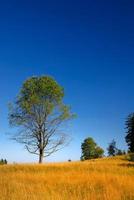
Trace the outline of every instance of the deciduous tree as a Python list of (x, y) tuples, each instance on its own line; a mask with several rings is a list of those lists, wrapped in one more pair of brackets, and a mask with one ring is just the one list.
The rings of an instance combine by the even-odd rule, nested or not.
[(62, 87), (51, 77), (47, 76), (43, 76), (39, 77), (32, 77), (25, 81), (15, 102), (10, 105), (9, 120), (11, 125), (19, 127), (19, 129), (16, 134), (11, 137), (14, 140), (25, 145), (26, 149), (31, 153), (39, 155), (39, 163), (42, 163), (44, 157), (50, 156), (53, 153), (57, 151), (66, 144), (68, 140), (67, 136), (61, 128), (65, 121), (71, 119), (74, 115), (70, 111), (70, 107), (63, 103), (64, 91)]
[(104, 153), (104, 151), (101, 147), (97, 146), (97, 145), (93, 139), (94, 138), (89, 137), (87, 138), (86, 138), (83, 142), (81, 146), (82, 152), (81, 160), (85, 160), (97, 158), (102, 157)]

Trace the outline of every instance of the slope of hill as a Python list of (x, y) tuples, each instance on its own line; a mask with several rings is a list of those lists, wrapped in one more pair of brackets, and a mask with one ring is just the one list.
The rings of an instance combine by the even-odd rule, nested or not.
[(118, 157), (114, 158), (107, 158), (94, 160), (83, 162), (59, 163), (54, 164), (34, 165), (14, 165), (0, 166), (0, 200), (134, 200), (134, 164), (123, 159), (123, 157)]

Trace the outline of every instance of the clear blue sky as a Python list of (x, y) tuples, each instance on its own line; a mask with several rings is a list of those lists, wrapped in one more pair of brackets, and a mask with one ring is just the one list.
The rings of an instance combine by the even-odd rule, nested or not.
[(59, 161), (71, 159), (75, 160), (79, 159), (81, 152), (80, 147), (81, 143), (85, 137), (90, 136), (94, 138), (98, 144), (105, 149), (110, 141), (114, 138), (117, 142), (118, 147), (122, 149), (126, 149), (124, 138), (125, 133), (124, 126), (124, 121), (128, 114), (134, 111), (134, 11), (134, 4), (132, 0), (108, 0), (103, 1), (97, 0), (92, 1), (88, 0), (71, 0), (27, 1), (6, 1), (1, 1), (0, 8), (0, 91), (1, 95), (0, 102), (0, 157), (6, 158), (11, 162), (15, 161), (20, 162), (36, 161), (37, 157), (29, 154), (22, 148), (24, 147), (11, 141), (5, 133), (14, 131), (9, 128), (7, 116), (8, 112), (7, 103), (13, 101), (25, 79), (31, 76), (48, 74), (53, 76), (65, 89), (65, 102), (71, 105), (73, 111), (79, 116), (71, 124), (69, 131), (73, 137), (72, 143), (62, 151), (48, 158), (47, 161)]

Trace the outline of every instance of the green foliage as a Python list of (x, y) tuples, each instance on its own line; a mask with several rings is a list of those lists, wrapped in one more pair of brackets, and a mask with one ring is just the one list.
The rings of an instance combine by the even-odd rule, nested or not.
[(122, 150), (118, 149), (116, 155), (123, 155), (123, 154)]
[(116, 155), (125, 155), (126, 154), (125, 150), (118, 149), (117, 148)]
[(29, 111), (31, 111), (31, 107), (32, 109), (33, 105), (48, 104), (47, 106), (48, 108), (48, 112), (51, 112), (55, 104), (61, 103), (62, 97), (63, 99), (64, 93), (63, 88), (57, 84), (57, 83), (53, 78), (43, 76), (45, 77), (33, 77), (27, 80), (24, 84), (20, 92), (19, 99), (18, 97), (18, 102), (21, 107), (28, 112)]
[(15, 110), (13, 110), (13, 106), (11, 104), (10, 107), (10, 115), (9, 113), (10, 124), (15, 125), (23, 125), (25, 122), (24, 114), (26, 117), (26, 115), (35, 116), (35, 109), (37, 113), (38, 111), (42, 109), (46, 115), (52, 114), (52, 113), (56, 107), (61, 113), (60, 118), (64, 120), (70, 118), (70, 111), (69, 113), (70, 108), (62, 103), (62, 100), (64, 96), (64, 91), (62, 87), (58, 85), (58, 83), (52, 78), (48, 76), (44, 76), (40, 77), (33, 77), (25, 81), (23, 85), (17, 98), (17, 100), (14, 105), (15, 106)]
[(127, 134), (125, 138), (127, 145), (128, 143), (129, 150), (130, 152), (134, 152), (134, 113), (133, 113), (129, 115), (126, 121), (126, 127), (127, 131), (126, 134)]
[(108, 151), (108, 155), (111, 156), (115, 156), (117, 153), (116, 143), (115, 140), (112, 140), (112, 141), (109, 145), (107, 149)]
[(104, 151), (101, 147), (97, 146), (97, 145), (93, 139), (94, 138), (89, 137), (85, 139), (81, 146), (82, 152), (81, 160), (83, 160), (81, 161), (90, 159), (99, 158), (103, 156), (104, 152)]
[(116, 142), (117, 141), (113, 140), (112, 141), (109, 145), (107, 149), (108, 151), (108, 156), (112, 156), (121, 155), (125, 155), (126, 154), (125, 150), (118, 149), (116, 146)]
[(95, 149), (95, 158), (100, 158), (104, 155), (104, 151), (101, 147), (97, 146)]
[(48, 156), (59, 149), (58, 147), (65, 143), (66, 134), (60, 132), (59, 127), (66, 121), (74, 117), (74, 115), (70, 111), (70, 107), (63, 103), (64, 91), (62, 87), (51, 77), (47, 76), (43, 76), (39, 77), (32, 77), (25, 81), (21, 89), (16, 101), (13, 105), (10, 105), (9, 116), (9, 120), (11, 125), (21, 127), (20, 132), (12, 138), (19, 142), (25, 144), (26, 149), (31, 153), (43, 156), (45, 151), (45, 156)]
[(7, 160), (5, 159), (1, 159), (0, 161), (0, 165), (4, 165), (7, 164)]

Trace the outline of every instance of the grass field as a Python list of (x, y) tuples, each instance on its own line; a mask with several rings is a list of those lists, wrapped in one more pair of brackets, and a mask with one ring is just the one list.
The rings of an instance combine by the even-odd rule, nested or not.
[(117, 157), (109, 159), (107, 158), (83, 162), (59, 163), (55, 164), (33, 165), (10, 165), (0, 166), (0, 200), (134, 200), (134, 164), (123, 159), (123, 157)]

